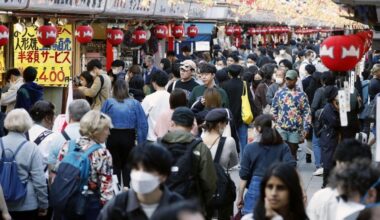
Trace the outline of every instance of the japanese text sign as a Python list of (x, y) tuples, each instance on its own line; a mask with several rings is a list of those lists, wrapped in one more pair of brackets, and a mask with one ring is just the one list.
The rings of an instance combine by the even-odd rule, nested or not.
[(37, 74), (36, 82), (41, 85), (48, 86), (67, 86), (68, 84), (71, 73), (72, 59), (72, 25), (58, 26), (58, 36), (55, 44), (48, 48), (42, 46), (38, 41), (36, 36), (37, 28), (34, 26), (25, 28), (25, 31), (21, 33), (22, 32), (14, 31), (14, 66), (22, 70), (29, 66), (37, 68), (38, 76)]

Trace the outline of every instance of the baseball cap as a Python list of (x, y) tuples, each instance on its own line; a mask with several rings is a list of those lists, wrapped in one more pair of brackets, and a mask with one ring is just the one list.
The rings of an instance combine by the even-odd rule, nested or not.
[(193, 125), (195, 116), (194, 115), (194, 114), (189, 108), (185, 107), (180, 107), (176, 108), (172, 115), (172, 122), (173, 120), (176, 124), (187, 127), (191, 127)]
[(205, 118), (205, 121), (210, 122), (216, 122), (225, 121), (229, 120), (227, 112), (229, 110), (221, 108), (217, 108), (208, 112)]
[(294, 70), (288, 70), (286, 73), (286, 77), (284, 78), (288, 79), (293, 80), (297, 79), (298, 75), (298, 73)]
[(190, 60), (186, 60), (182, 62), (181, 63), (181, 67), (179, 68), (183, 69), (188, 70), (194, 70), (192, 71), (196, 70), (197, 67), (194, 61)]

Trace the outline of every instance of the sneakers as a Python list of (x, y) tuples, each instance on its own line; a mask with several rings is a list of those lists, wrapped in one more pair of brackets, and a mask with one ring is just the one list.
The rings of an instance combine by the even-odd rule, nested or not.
[(314, 172), (313, 173), (314, 176), (319, 176), (323, 175), (323, 168), (321, 168), (323, 167), (319, 168)]

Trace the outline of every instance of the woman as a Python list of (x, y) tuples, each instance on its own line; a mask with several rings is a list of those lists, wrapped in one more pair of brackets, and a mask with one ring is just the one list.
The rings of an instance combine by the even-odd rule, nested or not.
[(340, 129), (339, 103), (338, 96), (338, 89), (335, 87), (326, 87), (325, 92), (325, 96), (328, 102), (324, 107), (322, 112), (320, 116), (321, 120), (322, 126), (319, 142), (321, 149), (321, 156), (323, 167), (323, 182), (322, 187), (325, 187), (327, 185), (329, 174), (333, 166), (333, 157), (336, 147), (339, 143)]
[(102, 112), (106, 114), (111, 118), (114, 127), (111, 129), (109, 138), (107, 140), (107, 147), (111, 154), (113, 159), (114, 169), (115, 175), (116, 173), (121, 182), (121, 173), (123, 176), (124, 185), (129, 185), (128, 171), (124, 169), (129, 153), (134, 146), (137, 138), (138, 144), (142, 144), (146, 140), (148, 131), (148, 123), (143, 109), (138, 101), (129, 97), (128, 87), (126, 81), (119, 78), (115, 83), (113, 91), (113, 97), (106, 100), (101, 109)]
[[(93, 152), (89, 157), (90, 163), (90, 172), (87, 185), (89, 190), (86, 207), (85, 215), (81, 219), (90, 220), (96, 219), (103, 205), (105, 204), (114, 197), (112, 185), (112, 157), (108, 150), (104, 147), (103, 147)], [(80, 132), (82, 136), (76, 140), (77, 145), (83, 152), (95, 144), (101, 144), (105, 143), (110, 133), (109, 130), (112, 126), (111, 119), (106, 115), (96, 110), (91, 110), (83, 116), (80, 122)], [(61, 149), (58, 155), (55, 171), (57, 169), (60, 163), (68, 152), (69, 142), (66, 142)]]
[(203, 96), (194, 103), (191, 109), (194, 113), (196, 117), (197, 123), (198, 125), (203, 124), (205, 117), (209, 111), (215, 108), (221, 108), (222, 106), (222, 100), (221, 96), (219, 92), (216, 88), (207, 88), (204, 93)]
[(164, 182), (171, 172), (171, 164), (172, 158), (170, 152), (165, 148), (163, 146), (156, 143), (147, 143), (133, 149), (128, 160), (128, 164), (132, 171), (130, 176), (131, 180), (131, 188), (127, 191), (119, 194), (114, 198), (108, 202), (101, 212), (98, 220), (120, 220), (124, 219), (143, 220), (154, 219), (156, 214), (162, 209), (183, 200), (181, 196), (174, 192), (172, 192), (165, 186)]
[(272, 83), (273, 74), (277, 71), (277, 64), (273, 64), (269, 63), (271, 64), (266, 64), (260, 68), (260, 72), (262, 73), (263, 77), (263, 79), (257, 87), (256, 87), (254, 100), (258, 111), (258, 115), (267, 112), (269, 107), (270, 103), (267, 103), (266, 99), (266, 95), (268, 88)]
[(4, 123), (5, 128), (9, 131), (8, 135), (4, 136), (1, 140), (5, 150), (9, 149), (15, 152), (18, 147), (21, 143), (26, 142), (24, 144), (15, 157), (15, 159), (18, 165), (18, 173), (21, 181), (26, 184), (26, 190), (27, 192), (25, 197), (17, 201), (7, 203), (9, 212), (13, 220), (23, 220), (28, 219), (33, 220), (38, 219), (38, 216), (47, 216), (48, 203), (47, 184), (44, 172), (43, 158), (36, 144), (27, 140), (24, 134), (29, 130), (33, 123), (33, 122), (28, 113), (23, 109), (15, 109), (10, 111), (6, 117)]
[[(80, 85), (88, 88), (91, 88), (92, 85), (94, 80), (93, 76), (91, 75), (89, 71), (85, 71), (81, 73), (79, 77), (80, 81)], [(91, 97), (90, 97), (86, 97), (86, 99), (89, 103), (91, 107), (93, 100)]]
[(142, 76), (141, 75), (141, 67), (137, 65), (132, 65), (128, 70), (126, 76), (125, 75), (125, 79), (128, 83), (129, 87), (129, 92), (133, 97), (134, 98), (140, 102), (145, 98), (145, 95), (143, 90), (144, 84), (144, 80)]
[[(308, 218), (305, 209), (303, 199), (303, 195), (298, 174), (294, 167), (288, 164), (278, 163), (271, 166), (265, 174), (263, 178), (262, 183), (260, 186), (260, 197), (254, 211), (254, 219), (257, 220), (283, 219), (284, 220), (307, 220)], [(243, 218), (243, 220), (251, 219), (248, 216)]]
[[(230, 169), (238, 164), (238, 155), (235, 142), (232, 137), (222, 137), (223, 132), (227, 125), (229, 119), (228, 116), (227, 109), (217, 108), (210, 111), (206, 116), (205, 120), (205, 124), (203, 125), (204, 131), (202, 134), (202, 138), (203, 142), (210, 150), (214, 161), (217, 152), (220, 147), (223, 149), (220, 156), (219, 163), (222, 166), (226, 172)], [(216, 210), (212, 210), (211, 214), (216, 217), (220, 220), (229, 220), (233, 213), (233, 202), (223, 207), (220, 207)]]
[[(296, 163), (291, 155), (289, 146), (285, 143), (283, 141), (280, 135), (276, 129), (272, 127), (272, 116), (267, 114), (258, 116), (254, 123), (254, 127), (259, 133), (260, 137), (259, 142), (254, 142), (246, 146), (241, 161), (241, 168), (239, 173), (240, 179), (239, 193), (237, 203), (237, 207), (242, 210), (242, 214), (247, 214), (252, 212), (252, 207), (255, 207), (255, 205), (260, 196), (259, 188), (267, 167), (276, 162), (286, 162), (296, 167)], [(246, 187), (248, 190), (243, 200), (244, 191)]]

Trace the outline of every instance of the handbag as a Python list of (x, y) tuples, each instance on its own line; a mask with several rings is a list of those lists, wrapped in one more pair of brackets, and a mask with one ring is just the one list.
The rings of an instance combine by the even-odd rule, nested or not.
[(241, 102), (242, 104), (241, 109), (242, 119), (245, 124), (250, 124), (253, 120), (254, 118), (251, 109), (250, 103), (248, 97), (247, 86), (245, 81), (243, 81), (244, 88), (243, 89), (243, 93), (241, 97)]

